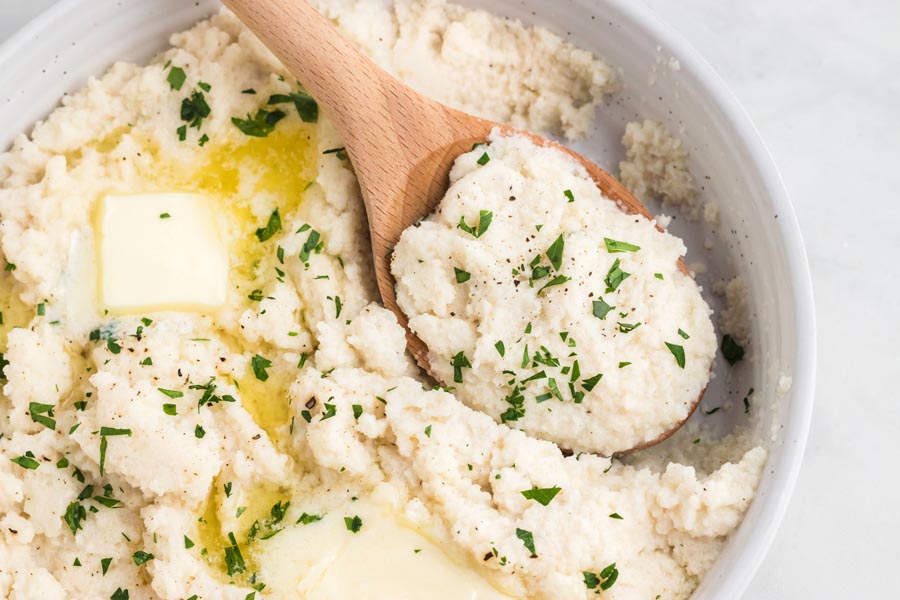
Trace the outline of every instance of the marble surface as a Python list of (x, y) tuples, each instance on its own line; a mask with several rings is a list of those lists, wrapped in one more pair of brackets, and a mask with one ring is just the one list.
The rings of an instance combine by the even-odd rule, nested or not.
[[(723, 2), (719, 0), (647, 0), (648, 4), (701, 51), (732, 88), (763, 135), (783, 175), (797, 211), (809, 253), (816, 295), (819, 338), (818, 393), (808, 450), (795, 495), (773, 547), (744, 598), (752, 599), (841, 598), (890, 598), (898, 595), (892, 576), (897, 564), (895, 542), (900, 536), (900, 469), (887, 462), (900, 456), (900, 391), (891, 384), (893, 369), (900, 367), (900, 231), (900, 3), (896, 0), (862, 0), (851, 5), (846, 0)], [(0, 41), (55, 0), (0, 0)]]

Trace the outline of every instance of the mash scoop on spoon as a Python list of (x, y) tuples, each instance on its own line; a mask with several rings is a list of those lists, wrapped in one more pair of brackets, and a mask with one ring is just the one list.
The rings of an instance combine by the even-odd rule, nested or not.
[[(610, 174), (576, 153), (546, 138), (458, 111), (427, 98), (388, 74), (341, 36), (337, 29), (306, 0), (223, 0), (228, 7), (249, 27), (318, 101), (346, 143), (346, 150), (355, 170), (367, 211), (377, 284), (384, 304), (407, 330), (407, 346), (421, 367), (433, 377), (427, 346), (409, 330), (407, 319), (397, 303), (391, 267), (392, 253), (404, 230), (433, 212), (447, 190), (450, 170), (456, 158), (487, 138), (495, 128), (505, 134), (526, 136), (535, 144), (559, 149), (581, 163), (603, 194), (629, 213), (652, 219), (646, 207)], [(691, 415), (703, 396), (702, 390), (684, 418), (658, 436), (616, 453), (621, 454), (657, 444), (672, 435)], [(678, 269), (688, 272), (679, 258)]]

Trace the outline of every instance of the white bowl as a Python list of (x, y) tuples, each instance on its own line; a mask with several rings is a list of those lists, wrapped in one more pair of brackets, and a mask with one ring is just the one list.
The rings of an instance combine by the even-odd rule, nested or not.
[[(771, 453), (754, 503), (693, 597), (698, 600), (738, 597), (746, 588), (762, 560), (784, 515), (801, 463), (812, 409), (815, 355), (814, 308), (806, 256), (795, 216), (780, 178), (753, 125), (713, 70), (682, 38), (634, 0), (562, 0), (551, 3), (538, 0), (462, 0), (464, 5), (488, 7), (494, 12), (548, 27), (579, 45), (594, 51), (622, 70), (623, 89), (601, 109), (592, 136), (575, 146), (583, 153), (614, 172), (623, 152), (619, 143), (626, 121), (647, 118), (662, 120), (680, 134), (691, 154), (691, 168), (703, 186), (703, 199), (720, 203), (722, 223), (717, 232), (679, 218), (669, 228), (685, 239), (689, 248), (688, 262), (703, 260), (710, 272), (697, 278), (708, 289), (712, 281), (740, 273), (750, 288), (754, 316), (750, 358), (737, 370), (720, 365), (706, 395), (709, 402), (755, 387), (752, 428)], [(184, 29), (218, 8), (216, 0), (120, 0), (116, 3), (87, 0), (63, 0), (0, 47), (0, 149), (52, 109), (64, 93), (79, 89), (91, 75), (99, 75), (116, 60), (145, 61), (167, 44), (168, 34)], [(705, 418), (721, 433), (747, 421), (742, 410), (733, 410)], [(781, 373), (794, 377), (791, 392), (779, 398), (775, 391)], [(715, 241), (715, 253), (702, 251), (707, 238)], [(680, 62), (680, 70), (667, 66), (671, 56)], [(717, 307), (720, 301), (706, 294)]]

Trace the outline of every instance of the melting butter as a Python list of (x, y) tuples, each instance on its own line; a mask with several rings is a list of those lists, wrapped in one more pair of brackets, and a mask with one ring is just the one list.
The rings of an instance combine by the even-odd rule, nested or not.
[(100, 300), (103, 307), (115, 315), (163, 310), (212, 310), (225, 302), (228, 282), (229, 264), (228, 250), (218, 231), (217, 220), (206, 197), (198, 194), (170, 193), (164, 194), (108, 195), (102, 199), (97, 220), (99, 249)]
[[(286, 600), (334, 600), (338, 599), (375, 600), (505, 600), (512, 598), (497, 590), (472, 568), (455, 562), (436, 544), (415, 529), (405, 524), (389, 509), (367, 500), (358, 500), (332, 510), (319, 521), (289, 527), (274, 537), (258, 544), (255, 549), (255, 562), (260, 566), (260, 580), (265, 582), (269, 597)], [(359, 516), (362, 525), (357, 533), (350, 532), (345, 520)]]

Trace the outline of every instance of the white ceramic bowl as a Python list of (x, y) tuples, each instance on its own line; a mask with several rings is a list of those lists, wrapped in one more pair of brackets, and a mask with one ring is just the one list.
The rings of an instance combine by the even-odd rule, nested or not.
[[(688, 262), (702, 260), (710, 270), (697, 278), (709, 290), (713, 281), (740, 273), (749, 285), (754, 316), (750, 359), (734, 370), (719, 364), (706, 396), (711, 407), (727, 394), (740, 395), (754, 387), (752, 428), (771, 453), (756, 498), (746, 516), (693, 597), (699, 599), (737, 598), (745, 589), (765, 555), (784, 513), (800, 467), (812, 409), (815, 355), (814, 313), (810, 279), (805, 253), (795, 216), (781, 181), (754, 127), (715, 72), (684, 40), (635, 0), (462, 0), (464, 5), (489, 7), (493, 12), (548, 27), (579, 45), (596, 52), (621, 69), (623, 89), (600, 110), (594, 132), (576, 148), (614, 172), (623, 152), (619, 143), (626, 121), (647, 118), (660, 119), (680, 134), (691, 153), (691, 168), (703, 186), (703, 198), (720, 203), (722, 223), (716, 230), (678, 218), (669, 229), (685, 239), (689, 248)], [(217, 1), (153, 0), (63, 0), (0, 47), (0, 149), (52, 109), (64, 93), (76, 90), (92, 75), (99, 75), (116, 60), (144, 61), (166, 45), (169, 34), (183, 29), (217, 9)], [(749, 419), (738, 409), (703, 417), (722, 434)], [(781, 373), (794, 377), (790, 393), (780, 398), (775, 391)], [(705, 240), (714, 241), (714, 252), (703, 251)], [(677, 71), (667, 65), (672, 56), (681, 64)], [(707, 299), (718, 308), (720, 301), (707, 293)]]

